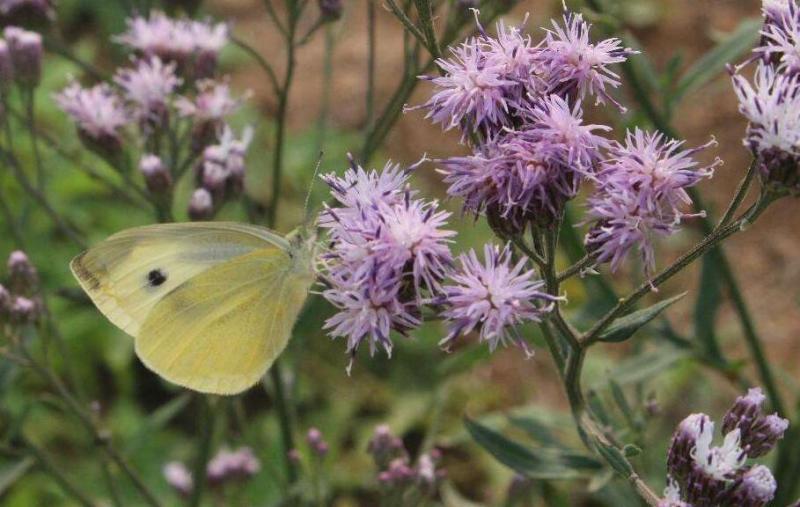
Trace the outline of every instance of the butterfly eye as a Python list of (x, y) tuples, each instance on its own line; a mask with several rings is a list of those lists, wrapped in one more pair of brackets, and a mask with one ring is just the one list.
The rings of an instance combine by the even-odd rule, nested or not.
[(156, 287), (162, 285), (167, 279), (167, 274), (160, 269), (154, 269), (149, 272), (147, 276), (147, 280), (150, 286)]

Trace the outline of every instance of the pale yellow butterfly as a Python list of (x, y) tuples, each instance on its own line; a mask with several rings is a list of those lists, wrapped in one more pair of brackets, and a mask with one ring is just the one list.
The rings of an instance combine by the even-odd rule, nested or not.
[(133, 228), (117, 233), (73, 259), (71, 269), (80, 284), (103, 314), (114, 324), (134, 338), (136, 354), (146, 366), (167, 380), (197, 391), (218, 394), (236, 394), (249, 388), (261, 378), (287, 345), (292, 329), (314, 280), (314, 239), (300, 230), (283, 237), (259, 226), (220, 222), (194, 222), (155, 225)]

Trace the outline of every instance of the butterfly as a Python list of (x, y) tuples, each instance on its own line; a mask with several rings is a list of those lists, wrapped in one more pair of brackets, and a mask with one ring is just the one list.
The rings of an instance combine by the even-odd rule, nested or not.
[(117, 233), (74, 258), (70, 265), (72, 272), (99, 310), (115, 325), (133, 337), (137, 356), (150, 369), (168, 381), (200, 392), (229, 395), (244, 391), (257, 382), (286, 347), (294, 325), (314, 281), (315, 238), (302, 228), (284, 237), (259, 226), (222, 222), (191, 222), (153, 225), (133, 228)]

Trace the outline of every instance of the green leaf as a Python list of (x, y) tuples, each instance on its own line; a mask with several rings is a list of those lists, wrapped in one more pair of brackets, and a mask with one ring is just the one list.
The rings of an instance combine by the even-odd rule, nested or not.
[(162, 429), (187, 406), (191, 399), (190, 393), (183, 393), (160, 406), (147, 417), (142, 425), (135, 434), (130, 437), (126, 445), (126, 449), (134, 450), (149, 438), (153, 433)]
[(611, 378), (609, 384), (613, 398), (620, 411), (621, 411), (629, 427), (635, 429), (637, 428), (636, 417), (620, 385)]
[(546, 446), (562, 446), (558, 440), (547, 425), (541, 421), (529, 416), (517, 416), (511, 415), (507, 418), (511, 424), (525, 432), (530, 438)]
[(674, 92), (670, 98), (671, 102), (677, 102), (688, 93), (704, 85), (724, 69), (726, 64), (735, 62), (739, 57), (752, 49), (758, 40), (760, 31), (763, 21), (761, 17), (744, 19), (731, 35), (727, 37), (695, 62), (687, 71), (678, 83)]
[(722, 358), (715, 331), (715, 320), (722, 301), (721, 293), (722, 279), (719, 267), (719, 251), (711, 250), (703, 259), (700, 280), (700, 287), (694, 310), (694, 323), (695, 335), (709, 356), (716, 358)]
[(0, 498), (7, 491), (20, 479), (26, 474), (35, 463), (35, 459), (29, 456), (21, 459), (17, 462), (6, 467), (0, 470)]
[(494, 430), (471, 419), (465, 417), (465, 426), (474, 440), (496, 458), (500, 462), (519, 473), (531, 478), (556, 480), (561, 479), (570, 479), (592, 475), (603, 468), (602, 463), (588, 455), (568, 450), (553, 448), (536, 448), (528, 449), (518, 442), (510, 439)]
[(600, 335), (599, 340), (606, 342), (622, 342), (632, 337), (639, 329), (659, 315), (658, 314), (687, 294), (685, 292), (676, 296), (659, 302), (647, 308), (626, 315), (617, 319)]
[(655, 377), (657, 374), (670, 367), (676, 362), (689, 356), (691, 351), (669, 347), (663, 347), (654, 351), (639, 355), (620, 363), (609, 375), (613, 378), (621, 385), (636, 383)]

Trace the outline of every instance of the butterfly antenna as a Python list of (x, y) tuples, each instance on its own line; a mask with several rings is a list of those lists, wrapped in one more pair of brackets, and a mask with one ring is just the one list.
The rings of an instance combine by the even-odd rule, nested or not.
[(311, 215), (310, 210), (310, 200), (312, 193), (314, 185), (318, 176), (324, 152), (320, 151), (319, 155), (312, 178), (311, 182), (308, 189), (304, 204), (304, 225), (307, 226), (310, 224)]

